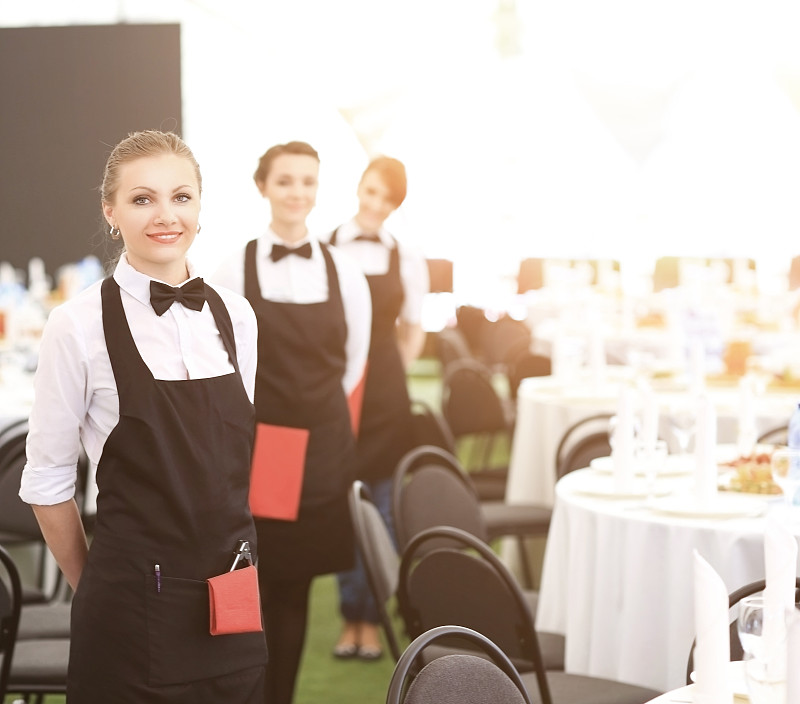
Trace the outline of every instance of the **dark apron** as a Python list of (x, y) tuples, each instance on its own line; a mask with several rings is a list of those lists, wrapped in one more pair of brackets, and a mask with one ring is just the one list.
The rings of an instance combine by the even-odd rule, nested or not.
[[(357, 477), (364, 480), (389, 479), (402, 456), (413, 447), (412, 419), (405, 371), (397, 342), (396, 325), (405, 297), (401, 275), (399, 251), (396, 242), (389, 254), (389, 267), (384, 275), (366, 275), (372, 298), (372, 323), (368, 367), (357, 447)], [(337, 230), (330, 238), (331, 244), (336, 244)]]
[[(73, 601), (68, 696), (69, 704), (104, 703), (190, 704), (228, 702), (262, 704), (267, 649), (263, 633), (211, 636), (209, 630), (208, 578), (228, 571), (238, 539), (248, 539), (256, 547), (254, 525), (248, 509), (249, 472), (253, 433), (253, 408), (248, 399), (239, 372), (231, 321), (223, 302), (213, 289), (206, 285), (207, 300), (235, 372), (214, 378), (172, 381), (154, 379), (137, 350), (124, 313), (118, 284), (110, 277), (102, 283), (102, 310), (105, 339), (119, 394), (120, 420), (106, 441), (97, 471), (98, 494), (97, 521), (88, 560)], [(153, 573), (156, 563), (161, 569), (160, 593)]]
[(346, 494), (354, 477), (355, 444), (342, 380), (346, 369), (346, 350), (347, 328), (337, 272), (330, 253), (325, 246), (321, 246), (326, 266), (329, 293), (328, 300), (319, 303), (299, 304), (265, 300), (261, 295), (256, 265), (256, 243), (252, 240), (246, 247), (244, 284), (245, 294), (258, 318), (258, 368), (256, 380), (255, 403), (257, 421), (278, 426), (309, 429), (309, 434), (298, 517), (296, 522), (256, 518), (260, 550), (259, 574), (272, 578), (289, 579), (349, 569), (353, 559), (353, 536)]

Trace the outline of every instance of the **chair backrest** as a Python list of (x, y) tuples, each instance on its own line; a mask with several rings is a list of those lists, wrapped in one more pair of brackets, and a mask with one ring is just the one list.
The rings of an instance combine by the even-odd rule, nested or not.
[(393, 477), (392, 496), (392, 514), (398, 546), (402, 550), (414, 536), (428, 528), (445, 525), (458, 527), (477, 537), (484, 542), (489, 539), (478, 497), (468, 476), (454, 456), (446, 451), (434, 446), (422, 446), (407, 452), (398, 464)]
[(398, 584), (400, 559), (389, 531), (371, 497), (368, 488), (362, 482), (357, 480), (353, 484), (348, 495), (356, 545), (362, 560), (370, 589), (376, 604), (381, 624), (385, 634), (390, 651), (396, 662), (400, 658), (401, 652), (387, 606), (396, 593)]
[(20, 499), (18, 495), (22, 473), (26, 460), (26, 441), (28, 430), (28, 421), (19, 421), (8, 427), (0, 434), (0, 533), (6, 534), (6, 539), (24, 541), (41, 540), (41, 532), (31, 507)]
[(611, 448), (608, 432), (597, 432), (584, 436), (574, 443), (557, 468), (557, 478), (559, 479), (569, 472), (589, 466), (591, 460), (600, 457), (605, 457), (611, 455)]
[[(733, 608), (744, 598), (763, 591), (766, 587), (766, 580), (757, 580), (740, 587), (729, 594), (729, 609)], [(730, 641), (730, 661), (741, 661), (744, 657), (744, 651), (738, 633), (737, 620), (735, 617), (730, 623), (729, 629)], [(687, 684), (691, 683), (691, 673), (693, 669), (693, 655), (697, 641), (693, 641), (691, 646), (687, 663), (686, 680)], [(795, 584), (795, 603), (800, 605), (800, 578), (797, 578)]]
[(436, 333), (436, 351), (443, 370), (453, 362), (463, 359), (470, 359), (474, 356), (465, 337), (457, 328), (446, 327)]
[(509, 432), (512, 426), (511, 419), (502, 399), (493, 385), (490, 372), (483, 364), (476, 360), (463, 359), (448, 364), (444, 371), (442, 401), (442, 413), (455, 438), (471, 434)]
[[(530, 704), (530, 697), (518, 673), (509, 659), (497, 645), (478, 632), (461, 626), (446, 625), (431, 629), (417, 637), (408, 647), (396, 665), (388, 689), (387, 704)], [(446, 654), (431, 661), (415, 674), (415, 668), (423, 650), (434, 642), (459, 638), (478, 648), (489, 660), (471, 654)]]
[(452, 453), (455, 448), (455, 440), (443, 416), (438, 413), (426, 402), (415, 398), (411, 403), (412, 419), (412, 427), (416, 446), (431, 445), (439, 447)]
[(0, 577), (0, 701), (4, 700), (6, 693), (21, 611), (22, 591), (19, 573), (13, 560), (6, 550), (0, 545), (0, 564), (4, 570)]
[(788, 441), (788, 425), (782, 425), (763, 432), (757, 439), (757, 443), (762, 444), (787, 445)]
[[(609, 422), (613, 415), (612, 413), (598, 413), (581, 418), (566, 429), (561, 437), (555, 453), (555, 468), (557, 479), (569, 472), (565, 471), (565, 461), (569, 453), (580, 439), (586, 436), (595, 434), (604, 435), (608, 439), (608, 428)], [(578, 458), (576, 453), (576, 457), (571, 460), (573, 464)], [(580, 468), (573, 465), (572, 469)], [(610, 446), (606, 455), (610, 452)]]
[(527, 344), (511, 354), (506, 365), (511, 398), (516, 399), (519, 386), (523, 379), (532, 377), (549, 376), (552, 372), (552, 363), (549, 356), (532, 353)]
[[(543, 704), (550, 704), (551, 698), (530, 608), (514, 577), (487, 544), (462, 530), (449, 527), (438, 527), (424, 531), (413, 539), (406, 548), (401, 559), (398, 593), (398, 602), (410, 637), (415, 638), (436, 626), (457, 625), (472, 629), (491, 639), (520, 669), (534, 669)], [(448, 546), (430, 548), (431, 544), (440, 546), (444, 538)]]

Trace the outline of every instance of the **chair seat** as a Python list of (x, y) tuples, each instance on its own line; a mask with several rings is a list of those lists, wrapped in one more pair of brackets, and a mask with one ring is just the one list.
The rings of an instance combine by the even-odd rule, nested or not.
[(19, 627), (17, 636), (19, 640), (24, 640), (38, 638), (48, 639), (53, 638), (68, 638), (70, 633), (71, 603), (56, 603), (52, 604), (38, 604), (22, 606)]
[[(547, 677), (553, 702), (559, 704), (644, 704), (663, 693), (650, 689), (616, 681), (559, 672), (548, 672)], [(535, 673), (531, 672), (520, 675), (527, 688), (533, 704), (541, 704), (541, 699)]]
[(551, 509), (543, 506), (532, 504), (512, 504), (490, 501), (481, 504), (481, 509), (486, 526), (489, 539), (493, 539), (497, 537), (522, 534), (528, 536), (546, 536), (548, 532), (552, 513)]
[(9, 692), (57, 692), (66, 690), (66, 679), (69, 656), (69, 639), (47, 639), (45, 640), (27, 640), (17, 641), (14, 651), (8, 687)]

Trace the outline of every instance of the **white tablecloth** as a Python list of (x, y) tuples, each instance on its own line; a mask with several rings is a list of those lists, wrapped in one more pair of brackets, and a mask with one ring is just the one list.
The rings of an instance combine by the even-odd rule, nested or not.
[[(555, 453), (564, 431), (573, 423), (587, 416), (602, 412), (615, 413), (620, 383), (630, 383), (631, 374), (624, 368), (610, 367), (608, 381), (598, 386), (586, 372), (569, 385), (554, 376), (523, 379), (518, 392), (516, 426), (512, 443), (506, 499), (512, 503), (536, 502), (552, 507), (556, 480)], [(789, 392), (768, 392), (755, 399), (756, 427), (760, 433), (787, 422), (799, 399), (800, 391)], [(716, 407), (718, 424), (717, 437), (720, 442), (731, 443), (736, 441), (738, 425), (739, 392), (736, 386), (720, 387), (708, 386), (707, 391)], [(688, 402), (687, 390), (677, 386), (673, 388), (656, 388), (656, 400), (659, 405), (661, 437), (670, 440), (669, 409)]]
[[(545, 553), (536, 628), (566, 635), (566, 668), (569, 672), (616, 679), (664, 691), (685, 685), (687, 661), (694, 634), (692, 562), (693, 550), (697, 549), (719, 574), (730, 591), (754, 580), (764, 578), (763, 517), (718, 519), (678, 517), (651, 511), (643, 500), (618, 500), (581, 494), (581, 483), (595, 474), (589, 469), (570, 473), (557, 484), (557, 498)], [(767, 500), (768, 511), (781, 510), (781, 496)]]

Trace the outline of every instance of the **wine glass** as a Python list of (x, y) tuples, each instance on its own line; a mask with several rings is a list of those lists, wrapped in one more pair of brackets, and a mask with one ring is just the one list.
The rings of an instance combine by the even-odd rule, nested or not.
[(800, 486), (800, 449), (784, 447), (774, 450), (771, 459), (771, 468), (772, 478), (781, 489), (783, 493), (785, 505), (788, 511), (793, 507), (795, 497)]
[(770, 653), (762, 637), (765, 619), (764, 606), (764, 599), (762, 595), (754, 595), (743, 598), (739, 603), (739, 615), (737, 619), (737, 630), (744, 653), (744, 672), (751, 704), (785, 704), (786, 700), (785, 651), (781, 648), (778, 652)]

